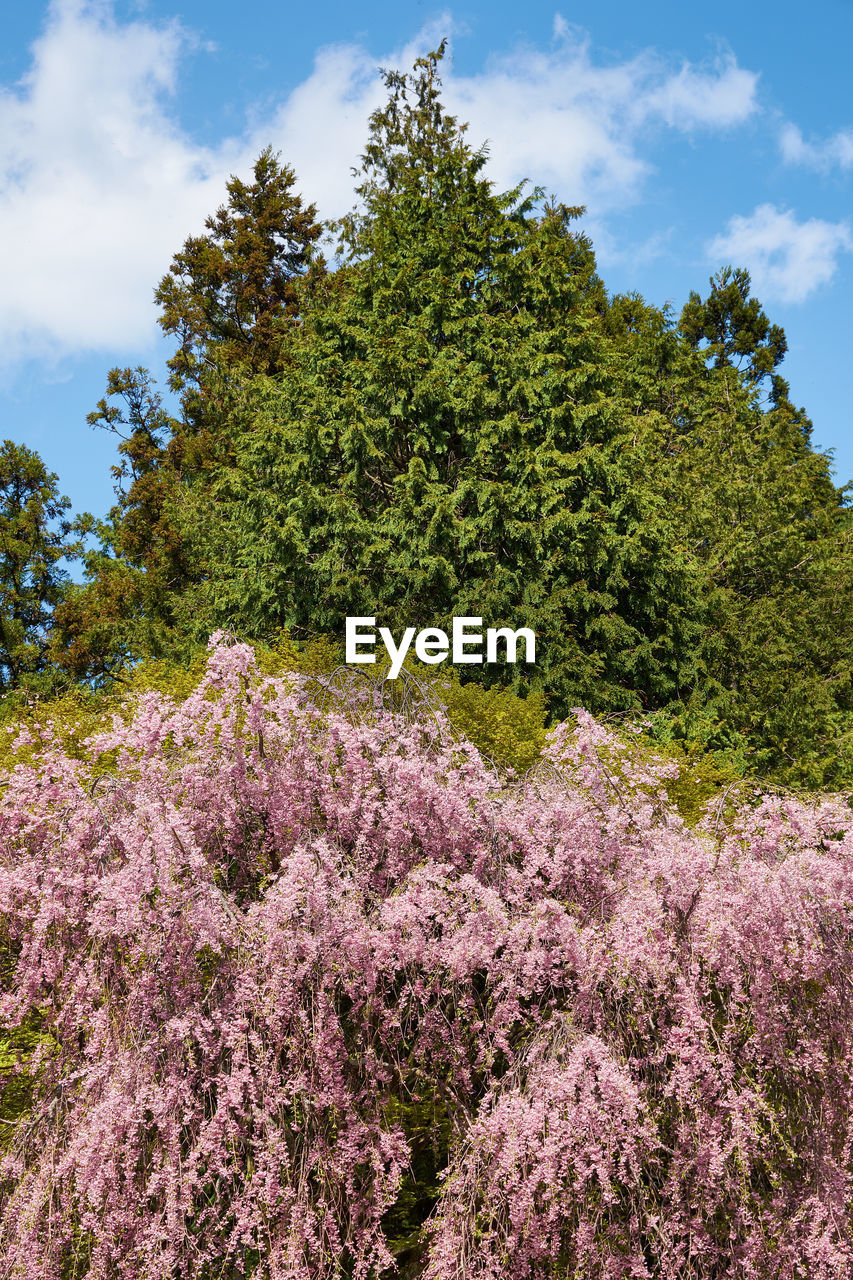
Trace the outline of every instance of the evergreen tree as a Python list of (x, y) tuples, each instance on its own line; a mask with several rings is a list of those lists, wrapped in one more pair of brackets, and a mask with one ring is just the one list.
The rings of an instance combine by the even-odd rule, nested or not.
[[(672, 513), (673, 528), (702, 566), (710, 624), (701, 645), (706, 676), (687, 709), (675, 712), (684, 733), (705, 735), (718, 744), (739, 740), (753, 750), (752, 766), (786, 780), (811, 785), (836, 785), (853, 775), (850, 642), (853, 635), (853, 574), (845, 492), (832, 482), (829, 457), (811, 447), (811, 424), (804, 410), (791, 404), (787, 383), (775, 371), (787, 345), (783, 330), (768, 320), (759, 301), (751, 296), (748, 273), (727, 268), (714, 279), (708, 299), (692, 294), (679, 323), (636, 298), (614, 298), (608, 325), (619, 347), (624, 412), (643, 410), (657, 417), (659, 437), (658, 463), (647, 476)], [(761, 383), (772, 378), (770, 400), (763, 398)]]
[(193, 572), (190, 557), (176, 513), (182, 483), (180, 435), (180, 422), (169, 415), (146, 368), (112, 369), (108, 374), (107, 393), (87, 419), (90, 425), (110, 430), (118, 439), (119, 462), (112, 468), (117, 501), (105, 520), (93, 523), (100, 544), (84, 556), (87, 584), (71, 589), (56, 611), (54, 645), (56, 661), (82, 679), (115, 677), (128, 660), (146, 653), (158, 653), (169, 647), (169, 637), (180, 624), (180, 601)]
[(217, 451), (210, 437), (221, 434), (221, 406), (217, 404), (218, 370), (272, 375), (281, 370), (282, 336), (299, 320), (301, 278), (322, 274), (325, 264), (314, 248), (322, 232), (314, 204), (306, 205), (294, 190), (295, 174), (269, 147), (265, 149), (254, 163), (252, 184), (233, 175), (227, 184), (228, 202), (206, 220), (208, 235), (188, 237), (154, 294), (161, 313), (158, 321), (165, 333), (178, 338), (178, 348), (169, 362), (171, 389), (181, 393), (183, 435), (200, 436)]
[(63, 597), (69, 577), (61, 562), (80, 553), (80, 542), (68, 539), (73, 527), (66, 514), (70, 505), (68, 499), (59, 494), (57, 476), (48, 471), (38, 454), (7, 439), (0, 446), (0, 694), (19, 687), (49, 689), (49, 628), (54, 608)]
[(87, 421), (118, 436), (120, 461), (114, 472), (118, 502), (99, 527), (101, 547), (86, 558), (88, 585), (70, 595), (58, 614), (57, 644), (65, 664), (78, 675), (100, 678), (116, 672), (131, 655), (180, 650), (193, 624), (184, 610), (187, 592), (204, 570), (194, 559), (179, 517), (189, 477), (204, 485), (214, 466), (229, 456), (233, 382), (237, 377), (277, 371), (282, 334), (298, 323), (300, 277), (321, 275), (324, 265), (314, 248), (322, 230), (315, 209), (294, 192), (295, 173), (267, 147), (255, 162), (251, 184), (233, 176), (227, 185), (228, 202), (206, 220), (207, 234), (188, 238), (155, 292), (162, 329), (180, 341), (169, 363), (171, 388), (181, 396), (178, 415), (168, 413), (149, 373), (143, 367), (110, 370), (106, 394)]
[(759, 769), (793, 782), (832, 786), (853, 775), (850, 735), (853, 706), (850, 653), (853, 634), (853, 564), (849, 531), (845, 527), (845, 495), (832, 482), (829, 458), (809, 445), (811, 425), (802, 410), (795, 410), (785, 394), (767, 409), (758, 404), (751, 381), (729, 369), (711, 369), (704, 384), (696, 384), (692, 408), (693, 430), (667, 465), (666, 493), (706, 571), (713, 601), (714, 626), (708, 637), (708, 666), (720, 685), (719, 717), (744, 734)]
[[(688, 738), (757, 749), (758, 766), (782, 779), (832, 786), (853, 774), (850, 513), (778, 368), (787, 348), (784, 331), (767, 318), (744, 269), (722, 268), (705, 298), (692, 292), (678, 320), (635, 295), (607, 297), (574, 208), (544, 201), (540, 191), (496, 192), (484, 173), (486, 159), (440, 102), (439, 49), (405, 74), (386, 73), (387, 101), (373, 116), (359, 175), (357, 208), (339, 224), (337, 266), (328, 272), (317, 252), (320, 224), (293, 190), (293, 171), (264, 151), (249, 183), (231, 179), (227, 203), (207, 222), (207, 235), (189, 238), (157, 289), (162, 326), (180, 342), (169, 367), (180, 410), (169, 414), (145, 370), (115, 370), (91, 421), (120, 435), (116, 506), (100, 529), (102, 547), (87, 557), (88, 582), (57, 605), (56, 641), (66, 665), (88, 678), (106, 675), (141, 653), (180, 654), (223, 624), (258, 640), (287, 627), (341, 636), (346, 615), (371, 614), (396, 630), (474, 614), (490, 625), (530, 625), (539, 638), (537, 677), (557, 714), (578, 703), (603, 711), (643, 709)], [(467, 669), (492, 684), (510, 671)]]
[[(223, 470), (206, 511), (209, 618), (259, 636), (285, 624), (342, 634), (346, 614), (376, 614), (390, 626), (446, 624), (452, 614), (482, 616), (494, 625), (529, 625), (541, 640), (540, 671), (558, 705), (635, 707), (670, 700), (691, 677), (697, 602), (690, 565), (670, 542), (663, 508), (642, 484), (646, 423), (621, 419), (609, 394), (610, 358), (600, 324), (605, 301), (589, 241), (571, 227), (580, 210), (541, 203), (541, 193), (496, 193), (482, 172), (487, 156), (467, 143), (463, 128), (441, 106), (437, 71), (441, 51), (417, 62), (413, 75), (387, 74), (388, 103), (372, 116), (355, 212), (341, 222), (341, 269), (312, 290), (280, 380), (257, 383), (246, 399), (246, 425), (235, 442), (235, 464)], [(192, 510), (194, 524), (205, 528), (204, 502)]]
[(751, 295), (751, 277), (745, 269), (726, 266), (710, 279), (711, 291), (705, 299), (692, 290), (681, 314), (680, 329), (690, 345), (697, 349), (706, 341), (704, 352), (718, 370), (733, 365), (755, 386), (770, 377), (774, 402), (788, 391), (787, 384), (774, 373), (787, 351), (787, 341), (782, 327), (770, 323), (759, 301)]

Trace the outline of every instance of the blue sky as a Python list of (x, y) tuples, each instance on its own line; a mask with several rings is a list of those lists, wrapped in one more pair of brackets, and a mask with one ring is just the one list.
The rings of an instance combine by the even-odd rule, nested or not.
[(60, 0), (8, 7), (0, 56), (0, 434), (39, 450), (77, 509), (103, 513), (111, 503), (113, 441), (85, 424), (113, 365), (144, 364), (160, 375), (169, 349), (158, 336), (152, 291), (186, 237), (222, 202), (227, 175), (248, 172), (257, 151), (271, 142), (296, 169), (303, 193), (331, 218), (351, 204), (351, 168), (362, 146), (367, 115), (381, 99), (378, 66), (405, 66), (447, 34), (451, 53), (444, 75), (447, 104), (470, 124), (471, 141), (489, 143), (491, 177), (502, 187), (527, 177), (569, 204), (583, 204), (604, 280), (612, 291), (638, 290), (652, 301), (679, 309), (692, 288), (705, 291), (709, 274), (728, 261), (751, 269), (756, 294), (788, 334), (789, 352), (783, 371), (815, 422), (815, 444), (834, 449), (839, 482), (853, 478), (853, 368), (847, 300), (853, 283), (853, 107), (848, 64), (853, 42), (853, 4), (848, 0), (698, 5), (597, 0), (596, 4), (471, 2), (438, 9), (429, 2), (295, 5), (287, 0), (151, 0), (147, 3)]

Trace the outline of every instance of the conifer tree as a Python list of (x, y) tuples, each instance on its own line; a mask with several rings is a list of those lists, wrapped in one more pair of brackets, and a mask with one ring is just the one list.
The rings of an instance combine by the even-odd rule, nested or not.
[(781, 327), (770, 323), (760, 303), (751, 293), (751, 280), (748, 270), (726, 266), (710, 278), (711, 291), (705, 299), (692, 290), (681, 314), (680, 329), (690, 345), (699, 350), (703, 341), (708, 344), (704, 351), (718, 369), (734, 365), (752, 385), (756, 386), (766, 377), (770, 377), (774, 402), (787, 391), (787, 385), (774, 374), (787, 351), (787, 339)]
[[(413, 75), (387, 73), (388, 102), (373, 115), (360, 173), (359, 206), (340, 224), (342, 268), (313, 290), (281, 380), (255, 386), (246, 403), (246, 427), (235, 441), (235, 465), (222, 471), (207, 518), (210, 618), (260, 635), (286, 623), (341, 634), (346, 614), (377, 614), (390, 626), (446, 624), (451, 614), (482, 616), (492, 625), (530, 625), (540, 638), (543, 677), (558, 702), (629, 707), (671, 699), (690, 675), (695, 599), (689, 565), (669, 545), (663, 512), (637, 481), (643, 465), (645, 423), (621, 420), (609, 395), (609, 356), (600, 331), (604, 297), (589, 241), (571, 227), (580, 210), (542, 202), (541, 192), (496, 192), (483, 173), (487, 155), (468, 144), (463, 127), (443, 109), (439, 94), (439, 51), (417, 61)], [(204, 528), (202, 507), (192, 517)]]
[(268, 146), (254, 163), (252, 184), (232, 175), (227, 185), (228, 202), (206, 219), (207, 235), (188, 237), (154, 292), (163, 332), (178, 339), (178, 347), (169, 362), (171, 390), (181, 393), (182, 415), (180, 435), (195, 439), (194, 456), (199, 454), (199, 438), (216, 454), (222, 432), (219, 371), (226, 368), (232, 376), (238, 369), (248, 374), (275, 374), (281, 369), (282, 335), (299, 320), (299, 284), (305, 275), (317, 276), (325, 267), (315, 247), (322, 231), (314, 204), (306, 205), (294, 189), (295, 173)]
[[(496, 191), (485, 175), (486, 156), (440, 101), (440, 48), (407, 73), (385, 72), (387, 102), (372, 116), (357, 183), (358, 205), (341, 223), (335, 269), (323, 266), (315, 211), (293, 193), (294, 173), (266, 150), (248, 183), (235, 178), (204, 236), (188, 238), (157, 290), (163, 328), (179, 340), (169, 371), (179, 407), (170, 413), (145, 370), (115, 370), (91, 421), (119, 434), (118, 503), (101, 529), (102, 546), (87, 558), (89, 582), (58, 604), (56, 636), (66, 666), (91, 679), (143, 653), (185, 652), (222, 625), (261, 640), (286, 627), (341, 637), (346, 615), (376, 615), (389, 627), (448, 625), (452, 615), (481, 616), (487, 625), (531, 626), (539, 639), (536, 675), (556, 715), (579, 703), (600, 711), (649, 710), (686, 737), (758, 750), (757, 766), (779, 778), (829, 786), (853, 775), (851, 649), (853, 610), (849, 511), (778, 368), (787, 348), (784, 331), (767, 318), (744, 269), (722, 268), (705, 298), (692, 292), (678, 319), (635, 295), (608, 298), (574, 208), (544, 200), (539, 190)], [(501, 668), (465, 671), (490, 683), (511, 676)]]
[(133, 654), (179, 650), (192, 627), (185, 610), (186, 593), (203, 573), (190, 548), (179, 516), (189, 478), (205, 484), (214, 466), (228, 457), (231, 386), (236, 378), (277, 371), (282, 333), (298, 322), (298, 279), (325, 269), (314, 248), (322, 230), (315, 208), (294, 191), (295, 172), (267, 147), (256, 160), (251, 184), (233, 175), (227, 185), (228, 202), (206, 220), (207, 235), (188, 237), (155, 292), (163, 331), (178, 338), (178, 347), (169, 362), (171, 390), (179, 395), (179, 412), (169, 413), (146, 368), (110, 370), (106, 394), (87, 421), (118, 436), (120, 461), (115, 468), (117, 503), (100, 527), (101, 547), (87, 557), (88, 585), (71, 594), (58, 613), (56, 647), (62, 661), (79, 675), (100, 677), (115, 671)]
[(80, 542), (69, 540), (73, 525), (67, 518), (70, 502), (58, 492), (58, 476), (48, 471), (38, 454), (7, 439), (0, 446), (0, 694), (21, 686), (49, 689), (48, 634), (53, 610), (62, 598), (69, 577), (61, 562), (80, 553)]
[[(788, 781), (816, 786), (837, 785), (853, 774), (850, 733), (853, 704), (850, 655), (853, 632), (853, 577), (846, 494), (832, 482), (831, 459), (811, 446), (812, 425), (805, 411), (791, 403), (788, 384), (776, 371), (787, 346), (784, 331), (767, 318), (745, 271), (726, 268), (712, 279), (708, 299), (692, 294), (676, 328), (671, 318), (637, 298), (614, 298), (607, 325), (618, 347), (624, 413), (643, 407), (658, 420), (658, 460), (646, 476), (671, 512), (674, 533), (701, 564), (709, 624), (702, 643), (704, 678), (687, 708), (672, 710), (684, 731), (723, 745), (739, 741), (752, 750), (751, 767)], [(772, 392), (765, 397), (762, 387), (769, 378)]]

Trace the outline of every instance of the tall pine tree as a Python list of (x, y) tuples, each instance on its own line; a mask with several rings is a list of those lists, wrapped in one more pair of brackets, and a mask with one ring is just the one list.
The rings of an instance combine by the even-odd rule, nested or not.
[(188, 483), (207, 484), (214, 468), (229, 459), (234, 382), (241, 378), (278, 371), (283, 335), (299, 324), (299, 285), (304, 277), (322, 274), (325, 266), (315, 247), (323, 229), (312, 206), (294, 191), (295, 175), (268, 147), (255, 161), (252, 183), (233, 176), (227, 186), (228, 202), (206, 220), (206, 235), (188, 237), (155, 292), (162, 329), (179, 340), (169, 364), (171, 390), (179, 395), (179, 412), (168, 413), (147, 369), (112, 369), (108, 376), (107, 393), (87, 421), (114, 433), (119, 439), (119, 463), (115, 469), (118, 502), (99, 528), (101, 546), (87, 557), (87, 585), (72, 592), (57, 614), (56, 648), (62, 662), (79, 675), (97, 678), (112, 673), (134, 655), (181, 651), (194, 628), (187, 602), (194, 583), (204, 577), (204, 566), (195, 558), (181, 518)]
[(54, 610), (67, 591), (69, 576), (62, 562), (80, 554), (81, 543), (71, 538), (73, 526), (68, 517), (69, 501), (59, 493), (57, 476), (49, 471), (38, 454), (7, 439), (0, 444), (0, 695), (19, 688), (47, 691), (51, 690), (50, 627)]
[(355, 211), (340, 224), (341, 268), (312, 290), (280, 379), (256, 383), (246, 398), (244, 430), (235, 439), (234, 465), (223, 469), (210, 503), (204, 493), (192, 520), (207, 532), (208, 606), (199, 615), (262, 635), (284, 624), (341, 634), (346, 614), (375, 614), (391, 627), (447, 625), (452, 614), (483, 616), (489, 625), (530, 625), (540, 640), (540, 674), (559, 706), (637, 707), (669, 700), (691, 681), (699, 609), (689, 562), (670, 545), (664, 509), (641, 483), (647, 427), (641, 419), (622, 420), (610, 395), (610, 352), (600, 324), (606, 301), (588, 240), (571, 226), (580, 210), (542, 203), (541, 193), (495, 192), (483, 172), (487, 156), (467, 143), (464, 130), (440, 103), (437, 52), (417, 61), (413, 75), (386, 74), (388, 101), (372, 116)]

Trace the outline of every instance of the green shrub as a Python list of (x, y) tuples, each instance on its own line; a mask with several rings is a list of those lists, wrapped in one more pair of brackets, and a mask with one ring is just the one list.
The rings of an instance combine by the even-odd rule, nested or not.
[(525, 698), (512, 690), (495, 686), (487, 689), (476, 683), (462, 683), (454, 676), (440, 682), (438, 690), (450, 722), (456, 730), (462, 733), (486, 756), (502, 767), (524, 773), (536, 763), (544, 745), (547, 732), (547, 705), (543, 692), (531, 690)]

